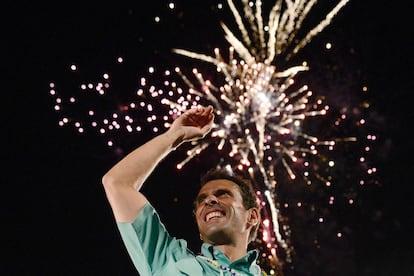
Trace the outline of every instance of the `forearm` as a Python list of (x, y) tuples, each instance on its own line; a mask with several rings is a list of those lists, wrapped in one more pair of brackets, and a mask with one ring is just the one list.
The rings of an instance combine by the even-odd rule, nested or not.
[(180, 139), (179, 131), (168, 130), (167, 132), (155, 137), (133, 151), (126, 156), (108, 171), (102, 178), (102, 183), (114, 214), (116, 221), (121, 222), (132, 222), (140, 212), (147, 202), (146, 197), (142, 194), (139, 191), (145, 181), (157, 165), (174, 147)]
[(111, 185), (115, 186), (124, 185), (131, 186), (136, 190), (140, 190), (140, 189), (145, 181), (154, 169), (163, 158), (180, 143), (180, 131), (168, 131), (150, 140), (133, 151), (126, 156), (107, 172), (104, 176), (102, 181), (104, 185)]

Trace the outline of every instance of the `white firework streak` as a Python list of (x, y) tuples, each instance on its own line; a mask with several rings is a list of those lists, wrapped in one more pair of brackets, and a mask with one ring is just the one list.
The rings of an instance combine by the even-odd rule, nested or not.
[[(262, 177), (265, 187), (264, 194), (269, 205), (272, 217), (273, 229), (278, 244), (285, 249), (289, 259), (290, 249), (280, 231), (279, 222), (280, 214), (275, 197), (276, 180), (274, 170), (279, 163), (285, 168), (291, 179), (295, 179), (296, 175), (290, 164), (308, 155), (316, 155), (318, 146), (334, 147), (335, 141), (321, 141), (316, 137), (302, 132), (301, 124), (309, 117), (324, 115), (328, 109), (320, 100), (310, 102), (311, 92), (306, 85), (296, 88), (294, 78), (298, 73), (309, 70), (307, 63), (280, 71), (273, 64), (275, 58), (283, 55), (286, 61), (299, 52), (310, 40), (327, 26), (338, 12), (349, 0), (341, 0), (316, 27), (312, 28), (301, 40), (296, 37), (304, 20), (317, 1), (295, 0), (297, 1), (277, 0), (269, 14), (267, 26), (265, 26), (262, 16), (262, 2), (258, 0), (253, 3), (246, 0), (242, 0), (244, 17), (240, 15), (232, 0), (227, 1), (242, 35), (242, 40), (238, 39), (225, 24), (221, 23), (226, 39), (230, 44), (228, 62), (221, 57), (219, 49), (215, 49), (215, 57), (180, 49), (174, 49), (175, 53), (214, 64), (218, 72), (224, 76), (225, 83), (217, 88), (196, 69), (192, 71), (199, 84), (194, 85), (179, 68), (175, 70), (181, 77), (189, 88), (190, 99), (194, 99), (192, 104), (187, 101), (180, 102), (164, 99), (163, 103), (169, 105), (172, 110), (181, 112), (194, 105), (202, 99), (206, 100), (214, 106), (217, 119), (210, 136), (217, 139), (217, 150), (222, 151), (226, 144), (230, 145), (229, 157), (238, 160), (238, 169), (247, 168), (252, 176), (255, 167)], [(188, 157), (176, 166), (181, 168), (194, 157), (213, 143), (207, 140), (195, 142), (192, 149), (188, 151)], [(272, 253), (277, 260), (276, 252), (272, 249)], [(250, 24), (248, 29), (244, 22)]]

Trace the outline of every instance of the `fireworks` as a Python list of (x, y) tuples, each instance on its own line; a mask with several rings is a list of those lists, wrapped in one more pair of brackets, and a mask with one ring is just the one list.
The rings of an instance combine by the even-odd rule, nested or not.
[[(269, 13), (266, 21), (262, 14), (262, 2), (241, 0), (242, 16), (233, 1), (227, 0), (228, 5), (239, 29), (242, 39), (238, 38), (225, 24), (221, 24), (230, 46), (224, 55), (217, 47), (212, 56), (181, 49), (174, 49), (175, 53), (213, 65), (216, 71), (215, 79), (207, 78), (196, 68), (188, 75), (188, 68), (164, 71), (162, 85), (141, 77), (134, 99), (127, 104), (120, 103), (112, 114), (98, 114), (94, 107), (120, 101), (111, 89), (113, 82), (109, 73), (103, 73), (101, 80), (80, 84), (81, 95), (63, 98), (53, 83), (50, 91), (56, 102), (55, 109), (62, 114), (74, 114), (87, 111), (87, 116), (63, 116), (58, 123), (62, 126), (72, 124), (80, 133), (91, 127), (106, 139), (108, 146), (122, 148), (117, 138), (134, 132), (149, 131), (157, 132), (168, 127), (173, 118), (190, 108), (210, 104), (215, 108), (215, 123), (209, 137), (192, 143), (186, 150), (187, 156), (177, 164), (177, 169), (181, 169), (196, 156), (207, 150), (216, 151), (220, 159), (217, 166), (225, 166), (246, 173), (254, 182), (264, 207), (264, 217), (260, 238), (267, 252), (262, 261), (272, 267), (279, 266), (279, 253), (282, 247), (285, 262), (291, 262), (294, 247), (289, 243), (290, 229), (280, 210), (282, 204), (278, 198), (278, 187), (284, 182), (302, 181), (309, 186), (318, 181), (327, 187), (332, 185), (333, 179), (329, 169), (335, 167), (334, 161), (329, 157), (329, 153), (334, 151), (338, 143), (356, 141), (357, 137), (344, 136), (340, 137), (321, 135), (318, 130), (307, 127), (310, 121), (325, 117), (330, 111), (329, 105), (324, 102), (324, 98), (300, 80), (300, 76), (310, 70), (307, 62), (288, 67), (290, 60), (330, 23), (332, 19), (348, 1), (343, 0), (331, 9), (324, 19), (302, 37), (298, 37), (306, 17), (318, 1), (287, 1), (277, 0)], [(335, 125), (338, 129), (348, 119), (345, 112), (338, 116)], [(375, 168), (366, 168), (369, 173), (375, 172)], [(330, 197), (329, 205), (333, 203), (335, 197)], [(376, 139), (372, 134), (367, 140)], [(318, 221), (323, 222), (324, 218), (319, 216)], [(148, 73), (153, 73), (154, 69), (150, 68)], [(76, 73), (75, 65), (71, 70)], [(122, 58), (117, 62), (122, 65)]]

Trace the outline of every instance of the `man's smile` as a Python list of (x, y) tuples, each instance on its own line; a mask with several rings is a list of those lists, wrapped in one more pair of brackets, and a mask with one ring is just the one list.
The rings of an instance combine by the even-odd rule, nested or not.
[(224, 216), (225, 216), (224, 212), (220, 210), (213, 210), (211, 211), (210, 211), (206, 214), (205, 219), (206, 222), (210, 221), (212, 219), (216, 218), (220, 218)]

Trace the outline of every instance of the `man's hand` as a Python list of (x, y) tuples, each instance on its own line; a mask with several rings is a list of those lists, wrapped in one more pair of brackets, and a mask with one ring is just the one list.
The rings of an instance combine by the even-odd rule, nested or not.
[(186, 111), (173, 122), (168, 132), (172, 133), (177, 131), (180, 132), (180, 137), (173, 146), (177, 146), (183, 142), (197, 139), (202, 138), (211, 130), (214, 120), (213, 108), (211, 105), (206, 107), (200, 106), (196, 108), (192, 108)]

